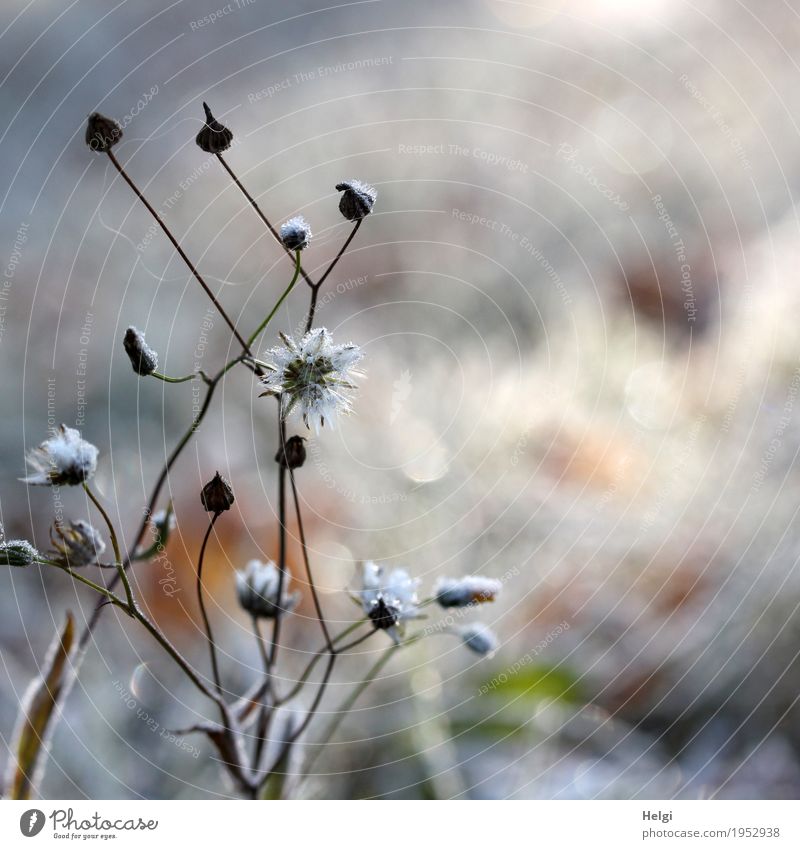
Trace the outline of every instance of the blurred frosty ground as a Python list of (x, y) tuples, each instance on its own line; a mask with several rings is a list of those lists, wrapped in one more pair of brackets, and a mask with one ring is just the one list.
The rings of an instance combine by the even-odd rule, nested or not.
[[(800, 370), (798, 311), (798, 11), (790, 4), (569, 0), (318, 4), (216, 3), (3, 4), (3, 283), (0, 297), (2, 520), (8, 536), (35, 535), (43, 548), (53, 509), (51, 493), (17, 485), (25, 450), (43, 439), (49, 422), (79, 426), (101, 449), (100, 488), (119, 503), (118, 521), (130, 535), (162, 459), (193, 415), (193, 388), (136, 380), (121, 349), (124, 327), (137, 324), (172, 375), (224, 362), (230, 335), (129, 192), (81, 142), (85, 116), (98, 108), (126, 126), (119, 154), (245, 328), (254, 326), (289, 279), (290, 266), (222, 172), (193, 145), (204, 98), (237, 135), (229, 159), (274, 221), (304, 213), (318, 238), (303, 259), (310, 271), (325, 265), (346, 235), (332, 186), (351, 175), (376, 184), (379, 204), (325, 290), (319, 321), (365, 347), (367, 375), (353, 417), (308, 443), (312, 460), (298, 477), (330, 617), (347, 622), (354, 612), (341, 594), (361, 557), (403, 564), (430, 586), (437, 575), (482, 572), (505, 579), (502, 598), (485, 612), (503, 642), (495, 657), (475, 663), (441, 635), (395, 658), (363, 698), (299, 792), (314, 796), (487, 797), (796, 797), (800, 792), (797, 504)], [(164, 730), (184, 726), (194, 701), (150, 642), (108, 611), (57, 733), (43, 793), (51, 797), (198, 796), (220, 793), (214, 770), (197, 770), (199, 740), (164, 740)], [(210, 556), (215, 628), (228, 649), (227, 680), (235, 687), (259, 661), (233, 597), (232, 569), (274, 552), (274, 409), (239, 372), (232, 374), (171, 483), (180, 529), (164, 562), (136, 574), (153, 614), (201, 665), (205, 657), (189, 589), (203, 521), (196, 492), (217, 467), (235, 483), (237, 507)], [(48, 574), (48, 587), (30, 570), (0, 573), (0, 734), (7, 741), (20, 697), (66, 607), (88, 613), (92, 599)], [(295, 668), (320, 639), (307, 600), (286, 630)], [(330, 711), (376, 655), (379, 636), (343, 667), (324, 705)], [(302, 320), (307, 293), (297, 290), (279, 316), (286, 330)], [(85, 515), (79, 494), (64, 493), (66, 515)]]

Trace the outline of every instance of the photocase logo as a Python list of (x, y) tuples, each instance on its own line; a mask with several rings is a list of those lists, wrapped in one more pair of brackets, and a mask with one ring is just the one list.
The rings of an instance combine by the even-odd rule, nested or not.
[(412, 390), (411, 373), (407, 370), (403, 370), (399, 378), (393, 382), (393, 390), (391, 400), (390, 425), (394, 423), (403, 405), (409, 398)]
[(22, 834), (28, 837), (32, 837), (38, 835), (44, 827), (45, 821), (45, 815), (41, 810), (35, 809), (31, 809), (24, 812), (20, 819), (20, 829)]

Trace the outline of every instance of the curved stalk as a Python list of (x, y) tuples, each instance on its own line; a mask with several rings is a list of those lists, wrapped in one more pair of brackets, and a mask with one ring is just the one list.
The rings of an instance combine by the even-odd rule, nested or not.
[(202, 572), (206, 548), (212, 530), (221, 513), (215, 512), (210, 522), (203, 539), (199, 555), (196, 579), (196, 591), (199, 605), (209, 647), (213, 679), (218, 694), (221, 699), (223, 693), (214, 638), (203, 595)]
[(126, 574), (115, 529), (113, 524), (109, 516), (87, 482), (83, 481), (83, 487), (89, 498), (101, 514), (107, 526), (111, 541), (115, 559), (115, 566), (117, 570), (117, 574), (123, 585), (125, 592), (130, 615), (134, 615), (136, 607), (132, 592), (131, 587)]

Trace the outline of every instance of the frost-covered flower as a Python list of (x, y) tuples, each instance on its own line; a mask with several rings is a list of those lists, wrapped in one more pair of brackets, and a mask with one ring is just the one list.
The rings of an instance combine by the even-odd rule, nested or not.
[(275, 618), (278, 612), (288, 613), (295, 607), (300, 597), (299, 593), (291, 593), (287, 591), (290, 575), (287, 568), (285, 575), (282, 601), (278, 597), (280, 573), (276, 565), (271, 561), (264, 562), (254, 559), (247, 563), (245, 569), (236, 572), (236, 582), (237, 596), (241, 607), (253, 616), (260, 618)]
[(352, 221), (359, 220), (365, 217), (371, 212), (377, 197), (377, 192), (374, 187), (358, 180), (348, 180), (335, 185), (336, 190), (343, 192), (339, 205), (340, 211), (345, 218)]
[(317, 432), (327, 421), (333, 426), (337, 412), (350, 413), (351, 406), (348, 394), (356, 388), (352, 380), (363, 375), (354, 368), (364, 358), (361, 350), (354, 344), (335, 345), (329, 332), (324, 328), (314, 328), (298, 342), (281, 333), (282, 344), (268, 351), (267, 373), (262, 381), (267, 390), (264, 394), (281, 396), (282, 414), (284, 418), (297, 407), (307, 427), (313, 423)]
[(444, 608), (469, 606), (475, 604), (494, 601), (502, 588), (502, 584), (499, 580), (480, 576), (469, 576), (461, 578), (441, 578), (437, 583), (434, 590), (435, 597), (439, 605)]
[(385, 630), (397, 645), (401, 641), (405, 621), (419, 617), (418, 600), (416, 590), (419, 581), (410, 577), (406, 570), (397, 568), (387, 574), (382, 566), (368, 560), (363, 566), (362, 579), (362, 588), (352, 593), (376, 629)]
[(70, 521), (68, 528), (57, 523), (51, 531), (50, 536), (54, 551), (53, 561), (69, 568), (76, 568), (96, 564), (105, 550), (105, 545), (98, 531), (90, 524), (84, 520)]
[(124, 349), (130, 360), (133, 369), (139, 376), (147, 376), (153, 373), (158, 367), (158, 354), (146, 344), (144, 335), (135, 326), (129, 326), (124, 334), (123, 343)]
[(7, 565), (17, 567), (25, 567), (32, 564), (40, 557), (39, 553), (31, 543), (26, 540), (17, 539), (0, 542), (0, 565)]
[(308, 223), (302, 215), (290, 219), (283, 224), (280, 229), (280, 234), (281, 240), (286, 248), (290, 250), (300, 250), (306, 248), (312, 236), (311, 230)]
[(91, 478), (96, 470), (98, 450), (95, 446), (81, 438), (79, 431), (62, 424), (50, 438), (28, 454), (27, 461), (33, 471), (28, 477), (21, 479), (26, 483), (32, 485), (78, 485)]
[(498, 639), (494, 633), (489, 627), (482, 623), (475, 623), (458, 628), (458, 633), (464, 645), (477, 654), (482, 655), (491, 655), (497, 650), (499, 643)]

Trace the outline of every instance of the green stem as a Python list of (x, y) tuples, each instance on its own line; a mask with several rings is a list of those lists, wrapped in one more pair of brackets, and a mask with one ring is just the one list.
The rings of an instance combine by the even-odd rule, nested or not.
[(390, 646), (385, 650), (383, 654), (371, 667), (364, 678), (342, 703), (336, 711), (332, 720), (321, 737), (315, 744), (315, 749), (303, 771), (303, 775), (308, 775), (319, 757), (325, 746), (337, 731), (347, 713), (351, 710), (360, 696), (377, 677), (397, 650), (408, 646), (420, 640), (424, 636), (423, 632), (411, 636), (402, 643)]
[(266, 318), (261, 323), (247, 341), (248, 346), (252, 346), (255, 341), (273, 318), (284, 301), (294, 287), (299, 277), (301, 266), (301, 252), (297, 249), (296, 254), (295, 270), (291, 281)]
[(165, 382), (175, 384), (184, 383), (198, 376), (194, 373), (178, 378), (170, 377), (162, 374), (154, 370), (150, 375), (151, 376)]
[(54, 561), (43, 559), (37, 560), (37, 562), (58, 568), (69, 575), (74, 579), (88, 586), (105, 597), (109, 602), (126, 610), (126, 603), (115, 594), (108, 589), (96, 583), (65, 566)]
[(129, 612), (133, 616), (136, 608), (130, 584), (127, 577), (121, 555), (118, 541), (115, 529), (111, 520), (103, 506), (90, 487), (88, 482), (84, 481), (83, 487), (89, 498), (101, 514), (108, 528), (114, 554), (117, 573), (124, 586)]
[[(289, 692), (276, 701), (276, 706), (283, 705), (292, 699), (302, 688), (307, 682), (318, 661), (330, 650), (327, 644), (316, 651), (307, 665), (301, 676)], [(353, 623), (333, 638), (332, 642), (334, 645), (350, 634), (367, 621), (366, 618)], [(338, 652), (345, 649), (334, 649)]]

